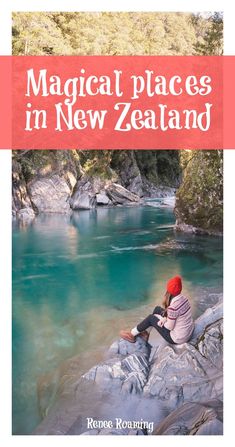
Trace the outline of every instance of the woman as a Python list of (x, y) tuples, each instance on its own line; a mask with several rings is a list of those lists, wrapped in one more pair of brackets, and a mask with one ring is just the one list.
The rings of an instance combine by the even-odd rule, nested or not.
[(164, 308), (157, 306), (151, 314), (130, 331), (121, 330), (120, 335), (123, 339), (133, 343), (136, 341), (136, 336), (140, 335), (147, 340), (149, 335), (147, 331), (148, 327), (154, 327), (168, 343), (175, 344), (181, 344), (188, 341), (191, 337), (194, 329), (194, 323), (192, 317), (190, 304), (188, 298), (187, 298), (181, 294), (182, 288), (182, 282), (180, 276), (176, 276), (167, 281), (167, 288), (163, 302)]

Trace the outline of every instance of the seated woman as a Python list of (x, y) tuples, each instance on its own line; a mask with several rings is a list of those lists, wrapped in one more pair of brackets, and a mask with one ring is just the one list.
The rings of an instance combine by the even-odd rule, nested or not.
[(133, 343), (136, 341), (136, 336), (140, 335), (147, 340), (149, 335), (147, 328), (154, 327), (168, 343), (175, 344), (180, 344), (189, 341), (192, 335), (194, 328), (194, 324), (191, 311), (191, 307), (188, 298), (181, 294), (182, 288), (182, 282), (180, 276), (176, 276), (167, 281), (167, 288), (163, 302), (164, 308), (158, 306), (154, 309), (152, 314), (149, 315), (135, 327), (131, 331), (123, 330), (120, 333), (120, 337)]

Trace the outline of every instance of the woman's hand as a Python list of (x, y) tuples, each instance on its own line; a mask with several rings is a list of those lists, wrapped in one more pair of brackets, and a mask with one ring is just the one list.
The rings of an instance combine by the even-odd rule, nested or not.
[(164, 324), (166, 320), (166, 317), (164, 317), (159, 314), (154, 314), (158, 319), (159, 320), (158, 323), (157, 323), (159, 327), (162, 327)]

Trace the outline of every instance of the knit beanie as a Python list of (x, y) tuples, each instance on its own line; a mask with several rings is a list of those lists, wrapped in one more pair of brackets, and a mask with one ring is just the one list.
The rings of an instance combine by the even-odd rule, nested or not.
[(168, 291), (171, 295), (175, 296), (179, 295), (182, 289), (182, 283), (181, 278), (180, 276), (176, 276), (172, 278), (167, 282), (167, 293)]

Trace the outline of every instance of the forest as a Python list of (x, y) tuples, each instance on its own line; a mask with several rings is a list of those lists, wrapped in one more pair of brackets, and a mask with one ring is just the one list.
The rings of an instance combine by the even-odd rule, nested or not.
[(55, 12), (51, 13), (43, 12), (18, 12), (13, 14), (12, 33), (12, 49), (14, 55), (206, 55), (221, 55), (223, 51), (223, 16), (220, 12), (203, 14), (182, 13), (136, 12)]

